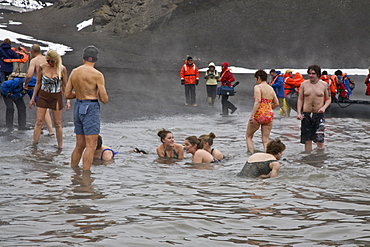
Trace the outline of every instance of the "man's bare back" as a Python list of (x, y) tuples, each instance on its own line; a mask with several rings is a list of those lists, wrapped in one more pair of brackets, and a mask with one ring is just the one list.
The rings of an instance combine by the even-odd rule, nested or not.
[(30, 80), (32, 76), (34, 76), (36, 77), (37, 68), (40, 67), (41, 64), (45, 64), (46, 62), (46, 57), (41, 54), (38, 55), (31, 59), (29, 67), (27, 72), (25, 84), (25, 87), (27, 87), (28, 83)]
[(102, 73), (94, 68), (93, 64), (84, 62), (84, 64), (72, 70), (67, 85), (65, 98), (76, 98), (82, 100), (93, 100), (99, 98), (102, 103), (107, 103), (108, 99), (108, 96), (106, 92), (105, 85), (104, 77)]

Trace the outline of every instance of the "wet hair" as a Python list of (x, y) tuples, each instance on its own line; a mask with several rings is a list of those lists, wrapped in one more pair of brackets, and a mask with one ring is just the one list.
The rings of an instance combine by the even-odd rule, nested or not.
[(41, 50), (39, 45), (35, 44), (33, 46), (32, 44), (31, 50), (36, 53), (41, 53)]
[(325, 69), (323, 72), (322, 70), (322, 75), (328, 75), (328, 73)]
[(317, 76), (320, 77), (321, 77), (321, 67), (319, 65), (313, 64), (315, 65), (310, 65), (307, 70), (307, 74), (308, 72), (309, 74), (310, 70), (314, 70)]
[(206, 134), (199, 136), (198, 140), (199, 139), (203, 140), (204, 143), (208, 143), (210, 147), (211, 146), (213, 145), (213, 139), (216, 138), (215, 134), (212, 132), (211, 131), (208, 135), (204, 135)]
[(6, 38), (6, 40), (5, 38), (3, 42), (6, 43), (11, 44), (11, 42), (9, 38)]
[(195, 136), (190, 136), (185, 139), (192, 145), (197, 145), (197, 149), (202, 149), (204, 145), (204, 143), (203, 139), (198, 138)]
[(161, 142), (163, 142), (162, 140), (166, 138), (166, 137), (169, 133), (173, 133), (171, 131), (165, 130), (164, 128), (157, 133), (157, 134), (160, 138)]
[(335, 70), (335, 75), (338, 76), (342, 76), (342, 71), (341, 70), (337, 70), (336, 72)]
[(269, 141), (266, 147), (266, 153), (268, 153), (274, 155), (275, 155), (285, 150), (286, 147), (285, 144), (283, 144), (279, 138), (276, 138), (276, 139)]
[(264, 70), (260, 69), (256, 71), (254, 75), (255, 78), (258, 79), (258, 77), (263, 81), (267, 81), (267, 74)]
[(97, 150), (101, 149), (103, 141), (102, 142), (102, 138), (101, 135), (98, 135), (97, 144), (96, 150)]
[(62, 62), (61, 56), (54, 50), (49, 50), (46, 55), (46, 60), (51, 59), (55, 61), (55, 65), (59, 79), (60, 77), (61, 79), (63, 67)]

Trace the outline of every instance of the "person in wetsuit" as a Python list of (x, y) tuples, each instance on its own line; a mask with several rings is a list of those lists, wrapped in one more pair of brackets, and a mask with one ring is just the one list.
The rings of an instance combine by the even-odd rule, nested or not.
[(266, 153), (256, 153), (250, 156), (247, 161), (240, 173), (239, 172), (238, 176), (243, 177), (262, 178), (266, 178), (277, 177), (280, 167), (279, 160), (281, 159), (283, 151), (285, 150), (285, 146), (277, 137), (275, 140), (272, 140), (267, 144)]
[(157, 147), (156, 151), (159, 157), (164, 158), (170, 158), (183, 159), (184, 157), (184, 153), (183, 148), (181, 144), (176, 144), (174, 141), (174, 137), (171, 131), (170, 131), (163, 129), (156, 134), (159, 136), (162, 143)]

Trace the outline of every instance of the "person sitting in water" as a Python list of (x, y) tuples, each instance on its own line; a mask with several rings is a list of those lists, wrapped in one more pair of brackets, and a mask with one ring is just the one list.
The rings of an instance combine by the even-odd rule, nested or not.
[(174, 141), (174, 137), (171, 131), (168, 131), (164, 129), (162, 129), (156, 134), (159, 136), (162, 143), (156, 149), (158, 156), (164, 158), (170, 158), (183, 159), (184, 157), (184, 153), (183, 148), (181, 144), (176, 144)]
[(215, 134), (212, 132), (207, 135), (202, 135), (197, 139), (200, 139), (204, 141), (203, 149), (210, 153), (214, 158), (220, 161), (220, 160), (224, 159), (224, 155), (218, 150), (214, 148), (212, 148), (213, 143), (213, 139), (216, 138)]
[(282, 156), (283, 151), (285, 150), (285, 146), (277, 137), (275, 140), (272, 140), (267, 144), (266, 153), (256, 153), (250, 156), (247, 161), (240, 173), (237, 175), (241, 177), (266, 178), (277, 177), (280, 166), (278, 160), (280, 160)]
[(118, 152), (113, 151), (110, 147), (102, 144), (103, 143), (102, 138), (99, 134), (98, 137), (98, 138), (96, 150), (94, 154), (94, 158), (106, 161), (112, 160), (113, 158)]
[(204, 143), (203, 139), (199, 139), (195, 136), (190, 136), (185, 139), (185, 147), (186, 153), (191, 153), (192, 155), (192, 162), (195, 163), (214, 163), (218, 161), (210, 154), (210, 153), (203, 149)]

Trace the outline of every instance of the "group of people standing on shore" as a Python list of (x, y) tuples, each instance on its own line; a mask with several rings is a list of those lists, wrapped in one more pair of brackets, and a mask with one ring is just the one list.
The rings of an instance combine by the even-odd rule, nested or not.
[[(209, 106), (214, 106), (215, 99), (217, 94), (217, 88), (218, 82), (221, 82), (221, 86), (226, 86), (231, 88), (235, 87), (239, 83), (232, 84), (235, 80), (228, 63), (226, 62), (222, 63), (221, 66), (222, 69), (220, 73), (216, 69), (216, 65), (212, 62), (208, 65), (208, 69), (205, 74), (204, 79), (206, 79), (207, 101)], [(186, 100), (185, 105), (197, 106), (196, 101), (196, 86), (199, 85), (199, 72), (198, 68), (195, 64), (192, 57), (188, 56), (183, 66), (181, 67), (180, 74), (181, 85), (185, 85), (185, 96)], [(221, 115), (227, 116), (230, 110), (232, 115), (238, 108), (234, 104), (229, 101), (230, 94), (218, 94), (222, 96), (221, 97), (222, 111)]]

